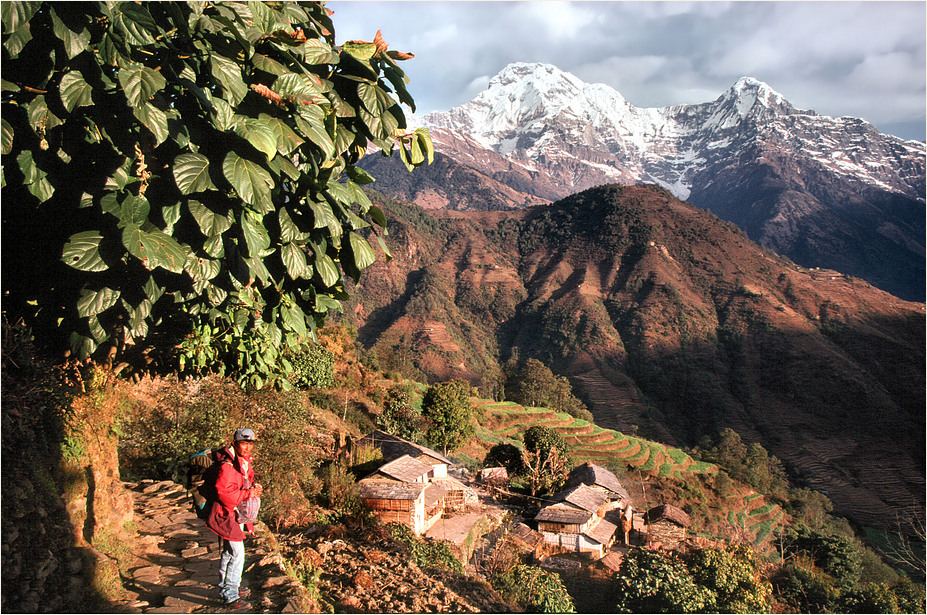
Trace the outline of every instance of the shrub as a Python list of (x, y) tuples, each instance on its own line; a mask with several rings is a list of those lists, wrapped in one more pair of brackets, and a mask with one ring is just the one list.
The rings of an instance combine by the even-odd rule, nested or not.
[(327, 388), (332, 386), (334, 381), (333, 367), (334, 363), (334, 356), (331, 352), (319, 345), (313, 345), (289, 358), (293, 370), (289, 378), (291, 383), (298, 388)]
[(543, 569), (522, 564), (518, 564), (513, 567), (495, 574), (490, 579), (490, 583), (503, 598), (518, 605), (530, 613), (575, 613), (575, 605), (557, 573), (547, 571)]
[(420, 540), (407, 525), (392, 523), (387, 526), (393, 539), (409, 548), (413, 563), (422, 568), (440, 568), (463, 574), (463, 566), (450, 549), (449, 543), (438, 541)]

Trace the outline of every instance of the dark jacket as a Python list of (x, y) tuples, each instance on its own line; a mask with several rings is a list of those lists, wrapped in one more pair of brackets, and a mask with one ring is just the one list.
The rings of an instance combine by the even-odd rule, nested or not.
[[(250, 487), (254, 481), (254, 473), (251, 460), (247, 459), (247, 474), (242, 471), (241, 460), (236, 457), (233, 446), (218, 450), (217, 455), (217, 461), (221, 464), (216, 484), (217, 499), (214, 503), (206, 521), (207, 527), (221, 538), (235, 542), (244, 540), (245, 534), (240, 525), (236, 520), (236, 506), (250, 497)], [(245, 529), (249, 532), (253, 531), (253, 524), (246, 524)]]

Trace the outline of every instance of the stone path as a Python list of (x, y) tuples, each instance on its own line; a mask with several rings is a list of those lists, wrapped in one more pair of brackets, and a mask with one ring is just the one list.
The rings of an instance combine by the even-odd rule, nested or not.
[[(135, 519), (138, 529), (138, 538), (132, 546), (134, 560), (123, 574), (123, 583), (130, 597), (116, 609), (137, 613), (218, 613), (231, 612), (220, 601), (218, 593), (219, 540), (190, 509), (190, 499), (183, 486), (169, 481), (143, 481), (137, 484), (129, 484), (135, 499)], [(286, 573), (276, 540), (266, 526), (258, 522), (254, 534), (245, 540), (246, 558), (242, 586), (250, 588), (252, 593), (247, 599), (252, 605), (250, 612), (305, 612), (309, 603), (306, 589)]]

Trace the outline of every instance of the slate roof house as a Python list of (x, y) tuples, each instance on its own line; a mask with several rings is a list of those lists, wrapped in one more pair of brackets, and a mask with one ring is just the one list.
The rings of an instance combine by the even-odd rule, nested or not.
[(617, 526), (604, 518), (610, 506), (610, 500), (602, 491), (582, 483), (565, 489), (554, 496), (554, 503), (541, 509), (534, 519), (546, 543), (561, 550), (590, 554), (596, 558), (602, 557), (613, 543)]
[(448, 475), (448, 466), (453, 464), (450, 459), (431, 449), (377, 429), (359, 442), (378, 448), (382, 452), (385, 463), (369, 476), (358, 482), (356, 486), (360, 497), (382, 521), (403, 523), (419, 535), (431, 528), (446, 511), (464, 509), (469, 505), (477, 503), (477, 498), (471, 489), (456, 479)]
[(670, 550), (677, 549), (685, 544), (687, 536), (687, 529), (691, 523), (687, 513), (675, 506), (668, 504), (652, 507), (645, 515), (644, 520), (648, 527), (648, 545), (655, 548), (661, 547)]

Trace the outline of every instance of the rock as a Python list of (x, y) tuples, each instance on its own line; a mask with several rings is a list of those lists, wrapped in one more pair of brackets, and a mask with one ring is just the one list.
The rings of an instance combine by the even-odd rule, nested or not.
[(364, 571), (360, 571), (354, 575), (352, 580), (355, 586), (366, 590), (371, 588), (375, 586), (374, 579), (368, 573)]
[(345, 596), (341, 601), (340, 605), (343, 609), (351, 611), (360, 611), (362, 608), (362, 604), (360, 600), (354, 596)]

